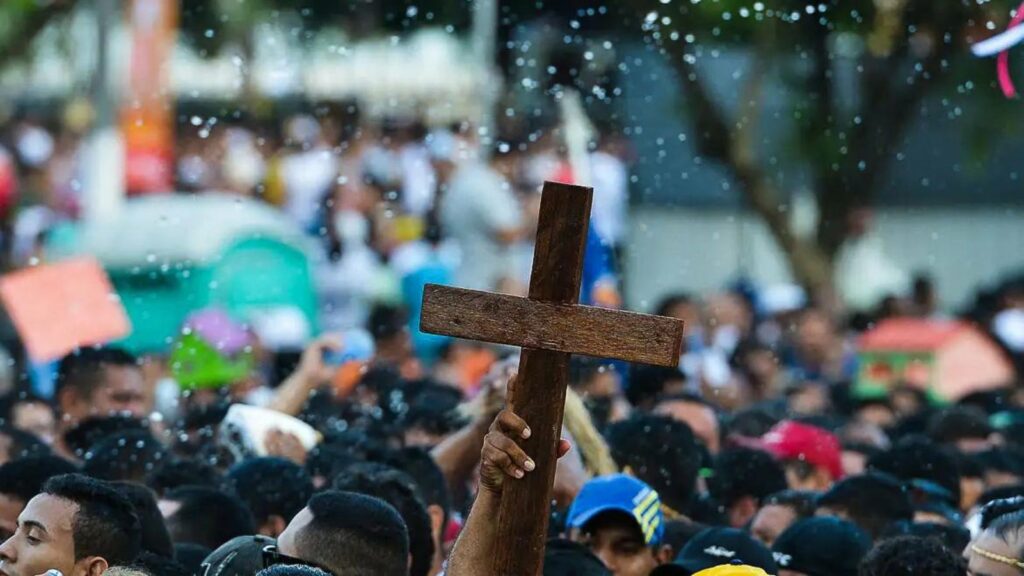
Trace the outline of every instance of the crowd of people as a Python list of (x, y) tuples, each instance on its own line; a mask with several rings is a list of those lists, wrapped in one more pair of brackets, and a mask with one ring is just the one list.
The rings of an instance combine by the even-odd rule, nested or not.
[[(177, 576), (475, 576), (494, 573), (498, 508), (503, 488), (535, 471), (536, 465), (516, 440), (530, 436), (530, 425), (506, 407), (518, 350), (427, 335), (417, 331), (418, 297), (427, 281), (521, 294), (526, 286), (541, 181), (572, 180), (576, 169), (550, 132), (496, 142), (489, 157), (476, 153), (477, 137), (463, 126), (424, 130), (409, 122), (342, 130), (328, 119), (299, 114), (271, 132), (196, 116), (180, 139), (175, 175), (182, 192), (248, 194), (275, 205), (322, 246), (317, 265), (320, 323), (327, 335), (311, 340), (300, 355), (269, 348), (258, 330), (214, 310), (190, 319), (175, 350), (135, 355), (114, 345), (76, 349), (57, 363), (52, 390), (8, 373), (0, 409), (0, 576), (86, 575)], [(983, 293), (963, 315), (1015, 368), (1018, 378), (954, 398), (941, 398), (916, 382), (896, 382), (880, 393), (857, 393), (858, 336), (884, 318), (942, 319), (934, 286), (922, 276), (908, 294), (892, 294), (877, 309), (851, 315), (794, 287), (760, 287), (741, 282), (710, 295), (670, 294), (652, 311), (685, 321), (679, 370), (574, 357), (543, 567), (545, 576), (751, 575), (807, 576), (1010, 575), (1024, 571), (1024, 396), (1019, 394), (1024, 352), (1024, 281), (1010, 281)], [(5, 153), (17, 167), (8, 233), (11, 266), (27, 264), (53, 221), (78, 217), (77, 154), (74, 135), (56, 137), (27, 119), (5, 135)], [(588, 156), (596, 197), (581, 301), (602, 306), (622, 305), (616, 254), (626, 239), (627, 157), (620, 140), (607, 136)], [(352, 351), (358, 333), (367, 337), (364, 353), (336, 363), (332, 355)], [(236, 419), (235, 407), (247, 404), (265, 410), (253, 421)]]

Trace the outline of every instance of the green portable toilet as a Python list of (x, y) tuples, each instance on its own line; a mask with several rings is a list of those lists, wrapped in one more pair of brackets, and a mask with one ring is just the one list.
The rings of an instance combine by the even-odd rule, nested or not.
[(190, 312), (215, 305), (240, 320), (248, 320), (256, 313), (284, 308), (300, 310), (315, 332), (317, 303), (309, 254), (313, 243), (283, 213), (261, 202), (227, 194), (183, 195), (148, 196), (127, 201), (114, 220), (79, 224), (55, 230), (46, 248), (49, 256), (56, 259), (84, 255), (95, 256), (107, 271), (130, 317), (134, 331), (122, 344), (136, 352), (166, 352)]

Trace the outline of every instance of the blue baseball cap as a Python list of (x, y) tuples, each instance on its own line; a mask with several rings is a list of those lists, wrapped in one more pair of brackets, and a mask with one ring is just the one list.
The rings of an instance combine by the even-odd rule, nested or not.
[(598, 515), (608, 512), (622, 512), (635, 519), (644, 537), (645, 543), (650, 546), (659, 544), (663, 536), (664, 528), (660, 497), (657, 492), (643, 482), (625, 474), (616, 474), (594, 478), (585, 484), (570, 507), (567, 518), (567, 527), (581, 529)]

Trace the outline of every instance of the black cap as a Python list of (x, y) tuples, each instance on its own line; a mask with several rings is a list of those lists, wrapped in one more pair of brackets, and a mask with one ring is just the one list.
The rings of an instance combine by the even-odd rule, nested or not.
[(662, 566), (654, 570), (650, 576), (689, 576), (699, 571), (725, 564), (736, 563), (760, 568), (772, 575), (778, 571), (770, 551), (748, 534), (738, 529), (715, 527), (700, 532), (689, 541), (672, 564)]
[(266, 536), (255, 535), (251, 536), (239, 536), (225, 543), (209, 554), (200, 567), (199, 576), (251, 576), (263, 568), (263, 548), (276, 544), (275, 540)]
[(775, 560), (780, 568), (803, 573), (809, 576), (857, 576), (859, 563), (869, 550), (872, 544), (870, 537), (856, 525), (848, 521), (833, 517), (817, 517), (798, 521), (781, 534), (774, 544), (773, 548)]

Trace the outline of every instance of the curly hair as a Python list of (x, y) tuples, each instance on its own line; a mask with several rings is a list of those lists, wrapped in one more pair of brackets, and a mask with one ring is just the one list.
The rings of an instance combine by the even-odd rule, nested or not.
[(859, 569), (859, 576), (916, 576), (924, 574), (931, 576), (962, 576), (967, 572), (963, 558), (949, 550), (938, 539), (909, 536), (901, 536), (882, 541), (864, 558)]

